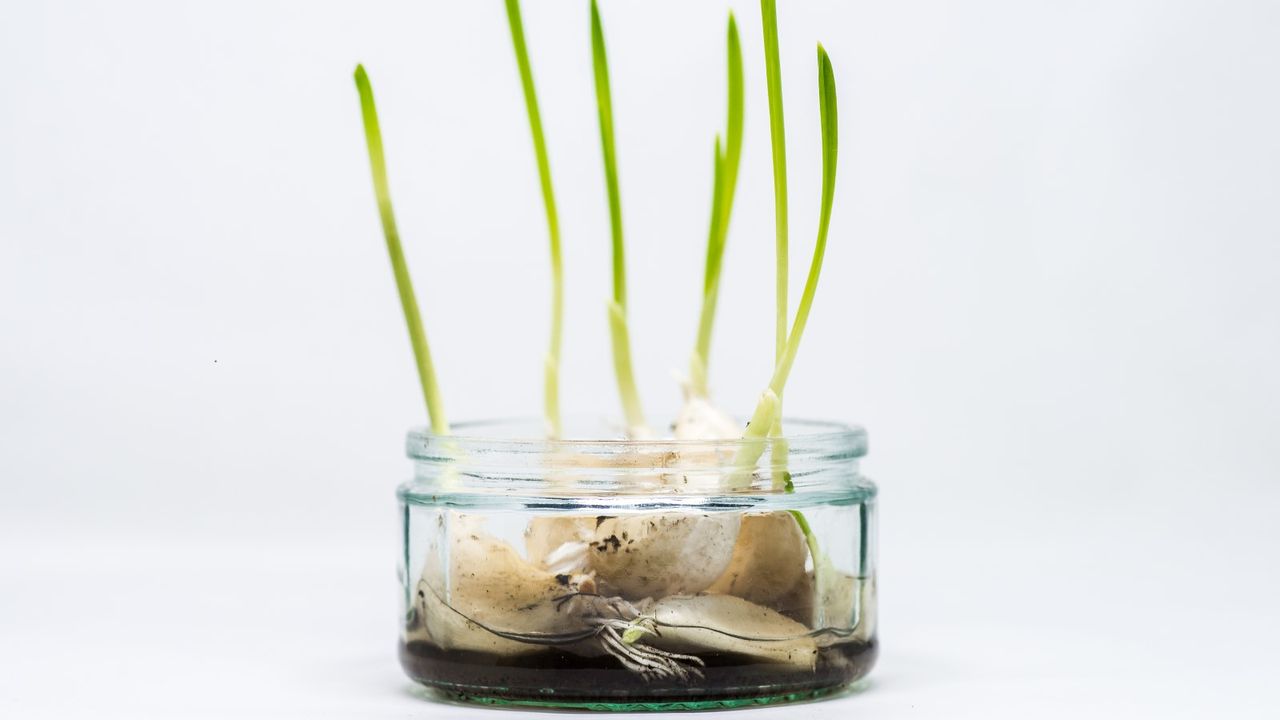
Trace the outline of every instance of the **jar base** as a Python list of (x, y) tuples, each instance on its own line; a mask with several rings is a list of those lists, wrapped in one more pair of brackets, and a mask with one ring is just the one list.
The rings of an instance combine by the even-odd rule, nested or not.
[(816, 700), (838, 692), (846, 688), (843, 684), (833, 687), (752, 697), (727, 698), (715, 700), (621, 701), (582, 701), (515, 699), (436, 690), (449, 699), (459, 702), (484, 705), (607, 712), (663, 712), (736, 709), (748, 707), (802, 702)]
[(808, 701), (839, 692), (869, 672), (878, 653), (875, 641), (865, 643), (844, 642), (821, 650), (818, 665), (813, 671), (801, 671), (726, 655), (706, 657), (705, 678), (695, 683), (648, 682), (622, 668), (610, 657), (587, 658), (551, 649), (531, 655), (506, 657), (482, 653), (442, 650), (426, 642), (400, 643), (401, 664), (410, 678), (452, 700), (483, 705), (609, 711), (652, 711), (725, 709)]

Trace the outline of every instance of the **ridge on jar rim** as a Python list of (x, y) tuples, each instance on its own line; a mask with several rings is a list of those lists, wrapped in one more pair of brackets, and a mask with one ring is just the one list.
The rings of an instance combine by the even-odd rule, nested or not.
[[(454, 425), (455, 434), (440, 437), (424, 427), (411, 428), (406, 439), (406, 453), (415, 465), (414, 479), (401, 488), (402, 494), (432, 496), (504, 493), (514, 496), (634, 496), (656, 500), (658, 496), (683, 497), (685, 503), (695, 497), (735, 495), (783, 495), (795, 501), (833, 493), (846, 499), (874, 492), (874, 484), (858, 472), (859, 459), (867, 453), (867, 433), (860, 427), (836, 422), (784, 419), (784, 444), (773, 438), (709, 440), (663, 438), (628, 440), (620, 426), (586, 420), (565, 424), (576, 435), (556, 440), (545, 438), (541, 418), (472, 421)], [(757, 463), (747, 468), (733, 464), (737, 449), (750, 442), (765, 445)], [(736, 474), (740, 482), (727, 481)]]
[[(552, 439), (545, 436), (545, 426), (540, 418), (526, 417), (466, 421), (453, 424), (451, 435), (436, 435), (426, 426), (413, 426), (407, 434), (406, 449), (410, 458), (417, 460), (445, 459), (438, 454), (445, 449), (450, 457), (461, 451), (531, 453), (572, 452), (590, 455), (611, 455), (631, 451), (650, 453), (668, 450), (677, 452), (690, 449), (735, 450), (743, 445), (760, 442), (741, 438), (717, 439), (677, 439), (669, 436), (635, 439), (625, 437), (625, 428), (620, 424), (583, 417), (569, 417), (566, 423), (566, 437)], [(840, 456), (863, 457), (868, 449), (867, 433), (861, 426), (832, 421), (783, 418), (784, 439), (792, 455), (836, 451)], [(772, 443), (776, 438), (769, 438), (762, 442)]]

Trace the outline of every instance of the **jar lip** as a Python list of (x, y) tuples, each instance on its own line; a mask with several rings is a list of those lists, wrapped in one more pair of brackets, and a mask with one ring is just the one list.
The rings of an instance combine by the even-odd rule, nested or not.
[[(722, 439), (678, 439), (670, 437), (631, 439), (624, 437), (620, 425), (615, 437), (570, 437), (553, 439), (537, 434), (544, 426), (542, 418), (493, 418), (454, 423), (451, 435), (437, 435), (425, 426), (411, 427), (406, 436), (406, 452), (414, 460), (439, 460), (441, 446), (447, 442), (450, 453), (467, 452), (530, 454), (552, 452), (572, 452), (577, 454), (610, 456), (628, 452), (648, 454), (696, 448), (730, 451), (753, 441), (740, 438)], [(784, 438), (792, 455), (819, 454), (835, 454), (850, 458), (863, 457), (867, 452), (867, 433), (862, 426), (833, 421), (783, 418)], [(569, 418), (569, 428), (582, 424), (583, 418)], [(608, 427), (607, 423), (593, 422), (596, 428)]]

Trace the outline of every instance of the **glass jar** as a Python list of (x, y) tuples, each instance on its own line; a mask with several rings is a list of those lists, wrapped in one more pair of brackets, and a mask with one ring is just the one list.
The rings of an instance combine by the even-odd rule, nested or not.
[[(867, 674), (877, 657), (875, 572), (876, 486), (858, 472), (866, 448), (865, 431), (837, 423), (787, 420), (785, 442), (740, 440), (546, 440), (539, 422), (499, 421), (458, 424), (450, 437), (414, 429), (406, 439), (415, 477), (399, 488), (404, 544), (400, 564), (405, 608), (400, 647), (401, 666), (412, 679), (457, 699), (483, 703), (602, 709), (681, 709), (729, 707), (813, 698), (834, 691)], [(594, 426), (569, 437), (609, 437), (618, 431)], [(742, 459), (759, 455), (753, 466)]]

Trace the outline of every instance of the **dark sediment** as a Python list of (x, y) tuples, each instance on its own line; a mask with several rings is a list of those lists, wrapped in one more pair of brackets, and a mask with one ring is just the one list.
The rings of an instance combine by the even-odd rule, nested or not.
[(755, 660), (738, 654), (710, 653), (699, 655), (705, 662), (704, 679), (688, 682), (673, 680), (647, 680), (625, 669), (611, 656), (586, 657), (554, 648), (520, 656), (506, 656), (468, 651), (445, 651), (426, 641), (401, 642), (400, 661), (407, 674), (419, 683), (456, 695), (549, 703), (661, 703), (700, 702), (803, 693), (839, 687), (865, 676), (876, 661), (877, 647), (874, 640), (867, 642), (846, 641), (821, 649), (813, 671)]

